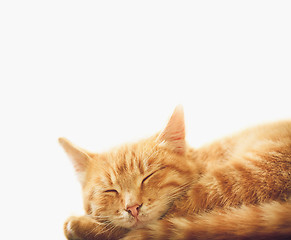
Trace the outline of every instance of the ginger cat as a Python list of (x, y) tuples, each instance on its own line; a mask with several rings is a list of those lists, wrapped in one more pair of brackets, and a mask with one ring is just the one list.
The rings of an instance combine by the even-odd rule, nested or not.
[(184, 116), (182, 106), (177, 106), (165, 129), (160, 133), (152, 137), (132, 144), (128, 144), (115, 148), (109, 152), (98, 154), (88, 152), (74, 145), (64, 138), (58, 140), (71, 158), (82, 187), (86, 215), (77, 217), (72, 215), (65, 223), (64, 230), (67, 239), (77, 240), (121, 239), (125, 240), (156, 239), (220, 239), (291, 239), (291, 121), (280, 122), (248, 129), (238, 134), (223, 139), (195, 150), (185, 143), (185, 135)]

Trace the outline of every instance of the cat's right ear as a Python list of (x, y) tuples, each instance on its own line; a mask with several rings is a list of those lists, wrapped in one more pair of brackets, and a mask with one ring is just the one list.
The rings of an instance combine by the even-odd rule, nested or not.
[(73, 144), (68, 140), (65, 138), (58, 138), (59, 142), (72, 161), (74, 167), (79, 180), (81, 183), (82, 184), (84, 183), (86, 171), (89, 164), (91, 157), (90, 159), (89, 153), (88, 153), (84, 150), (78, 147)]
[(166, 146), (174, 152), (178, 154), (183, 155), (185, 152), (186, 145), (185, 140), (185, 130), (184, 113), (182, 105), (178, 105), (175, 109), (167, 125), (163, 131), (160, 134), (157, 140), (161, 145), (165, 145)]

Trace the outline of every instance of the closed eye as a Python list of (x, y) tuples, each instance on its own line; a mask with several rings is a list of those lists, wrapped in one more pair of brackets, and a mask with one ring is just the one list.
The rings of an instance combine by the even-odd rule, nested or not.
[(118, 191), (114, 189), (110, 189), (103, 192), (107, 193), (118, 193)]
[(161, 167), (161, 168), (153, 172), (147, 176), (143, 179), (141, 184), (142, 184), (154, 174), (159, 171), (165, 168), (166, 167)]
[(142, 180), (142, 184), (155, 173), (156, 172), (154, 172), (150, 174)]

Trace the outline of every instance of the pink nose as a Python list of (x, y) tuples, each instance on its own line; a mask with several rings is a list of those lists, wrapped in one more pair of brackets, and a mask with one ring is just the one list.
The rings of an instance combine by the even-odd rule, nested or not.
[(141, 206), (142, 205), (135, 204), (137, 205), (127, 207), (126, 211), (132, 215), (132, 216), (136, 218), (138, 216), (139, 210)]

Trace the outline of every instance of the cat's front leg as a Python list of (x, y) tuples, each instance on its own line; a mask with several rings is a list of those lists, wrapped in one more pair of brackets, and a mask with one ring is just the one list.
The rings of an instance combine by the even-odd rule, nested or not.
[(133, 229), (129, 232), (120, 240), (163, 240), (168, 239), (168, 240), (172, 239), (179, 240), (191, 239), (192, 240), (196, 239), (193, 235), (189, 236), (183, 227), (183, 223), (187, 220), (183, 218), (172, 218), (170, 219), (166, 219), (158, 220), (146, 225), (145, 226), (141, 228)]
[(65, 235), (68, 240), (102, 240), (106, 239), (111, 240), (116, 240), (122, 238), (127, 231), (126, 230), (121, 228), (115, 227), (111, 225), (100, 223), (93, 219), (89, 216), (83, 216), (75, 217), (77, 216), (73, 216), (68, 218), (64, 225), (64, 231)]
[(125, 235), (126, 236), (120, 239), (123, 240), (159, 240), (170, 239), (170, 237), (167, 232), (168, 232), (171, 227), (171, 223), (169, 221), (165, 220), (159, 220), (151, 223), (140, 228), (134, 229), (133, 229)]
[(80, 217), (70, 216), (66, 221), (64, 225), (64, 233), (67, 239), (72, 240), (82, 240), (77, 234), (78, 231), (77, 226), (79, 225)]
[(143, 229), (139, 229), (133, 230), (128, 233), (127, 233), (125, 237), (121, 238), (121, 240), (149, 240), (153, 239), (150, 235), (150, 230), (146, 228), (141, 228)]

